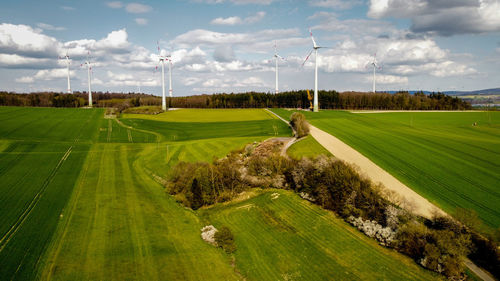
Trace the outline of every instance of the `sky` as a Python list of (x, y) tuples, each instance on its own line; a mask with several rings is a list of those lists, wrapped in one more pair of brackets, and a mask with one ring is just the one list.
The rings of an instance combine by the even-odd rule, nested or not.
[[(312, 47), (309, 28), (320, 47), (318, 56), (319, 78), (319, 89), (343, 91), (371, 91), (373, 75), (372, 62), (375, 56), (379, 66), (376, 78), (378, 91), (391, 90), (475, 90), (500, 87), (500, 0), (223, 0), (121, 1), (18, 0), (0, 2), (0, 90), (20, 92), (43, 91), (67, 91), (67, 61), (58, 58), (67, 54), (70, 58), (71, 89), (75, 91), (87, 91), (87, 70), (84, 63), (89, 57), (92, 67), (92, 90), (116, 92), (143, 92), (161, 96), (161, 73), (158, 60), (158, 44), (162, 54), (172, 55), (173, 96), (228, 92), (260, 91), (275, 92), (275, 76), (274, 45), (283, 59), (279, 59), (279, 90), (313, 89), (314, 85), (314, 54), (303, 64)], [(168, 88), (168, 68), (165, 64), (165, 79)]]

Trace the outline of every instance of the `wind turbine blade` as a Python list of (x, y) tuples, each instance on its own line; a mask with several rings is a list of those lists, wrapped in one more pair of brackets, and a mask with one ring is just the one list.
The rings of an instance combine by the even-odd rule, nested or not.
[(304, 65), (309, 58), (313, 51), (312, 49), (309, 54), (307, 56), (302, 64), (303, 67)]
[(312, 33), (312, 31), (309, 27), (309, 31), (311, 39), (313, 43), (313, 47), (316, 48), (318, 48), (318, 45), (316, 43)]

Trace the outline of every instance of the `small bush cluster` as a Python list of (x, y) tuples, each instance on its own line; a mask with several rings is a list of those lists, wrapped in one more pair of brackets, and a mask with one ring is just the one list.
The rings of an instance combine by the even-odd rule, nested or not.
[[(173, 170), (170, 182), (167, 186), (169, 192), (177, 197), (179, 201), (194, 209), (219, 202), (230, 200), (243, 191), (253, 187), (268, 188), (270, 187), (293, 190), (303, 198), (335, 212), (368, 236), (377, 239), (382, 245), (393, 248), (411, 257), (423, 267), (443, 274), (451, 279), (459, 280), (464, 278), (462, 260), (472, 251), (471, 259), (482, 261), (494, 269), (500, 259), (494, 243), (477, 235), (466, 226), (450, 217), (435, 216), (432, 220), (426, 220), (394, 205), (385, 199), (388, 193), (380, 186), (361, 176), (355, 168), (332, 157), (320, 156), (313, 159), (305, 158), (298, 160), (280, 156), (282, 143), (269, 141), (263, 143), (249, 145), (241, 150), (232, 152), (223, 159), (215, 160), (211, 163), (179, 163)], [(218, 245), (229, 252), (233, 251), (233, 238), (229, 230), (221, 230), (214, 235)], [(472, 215), (466, 214), (466, 218), (471, 222)], [(477, 257), (485, 253), (487, 258)]]
[(309, 134), (309, 125), (305, 118), (304, 114), (303, 114), (299, 112), (294, 112), (290, 117), (290, 124), (296, 133), (296, 137), (299, 138), (306, 136)]
[(214, 237), (218, 247), (220, 247), (226, 251), (228, 253), (232, 253), (237, 250), (236, 249), (236, 245), (234, 243), (234, 237), (232, 233), (228, 227), (224, 226), (220, 228), (220, 230), (215, 233)]

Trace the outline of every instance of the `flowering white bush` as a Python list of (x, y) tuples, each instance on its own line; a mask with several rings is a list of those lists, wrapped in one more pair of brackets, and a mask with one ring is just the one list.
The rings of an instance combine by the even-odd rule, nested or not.
[(348, 220), (352, 225), (356, 227), (366, 235), (379, 241), (381, 245), (390, 246), (394, 240), (395, 236), (395, 232), (389, 227), (383, 227), (375, 221), (368, 220), (364, 221), (361, 217), (356, 218), (353, 216), (349, 216)]
[(402, 213), (401, 210), (400, 210), (395, 207), (389, 204), (385, 211), (386, 219), (386, 225), (393, 229), (397, 229), (399, 224), (399, 215)]
[(215, 246), (217, 246), (217, 244), (215, 240), (215, 234), (218, 230), (212, 225), (209, 225), (204, 227), (200, 230), (202, 231), (201, 236), (203, 240)]
[(317, 200), (310, 195), (310, 194), (303, 192), (302, 192), (299, 194), (301, 198), (305, 199), (312, 202), (316, 201)]

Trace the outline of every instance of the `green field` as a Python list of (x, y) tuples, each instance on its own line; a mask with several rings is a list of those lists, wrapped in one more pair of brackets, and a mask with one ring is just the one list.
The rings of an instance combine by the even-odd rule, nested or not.
[(299, 159), (302, 157), (315, 157), (319, 155), (326, 155), (330, 156), (332, 154), (322, 146), (311, 136), (306, 136), (306, 137), (298, 141), (288, 148), (287, 153), (292, 157)]
[[(290, 191), (278, 190), (269, 190), (251, 199), (233, 204), (216, 206), (202, 211), (202, 216), (207, 224), (212, 224), (216, 227), (229, 226), (234, 233), (237, 249), (235, 253), (236, 263), (240, 272), (250, 280), (430, 280), (437, 279), (437, 275), (428, 272), (416, 265), (414, 261), (394, 251), (379, 246), (375, 241), (368, 238), (329, 211), (325, 210), (302, 199)], [(273, 192), (280, 194), (278, 198), (272, 199)]]
[(31, 280), (35, 275), (35, 269), (51, 238), (60, 219), (61, 212), (70, 197), (91, 142), (97, 135), (97, 122), (102, 115), (103, 110), (86, 110), (43, 108), (26, 108), (0, 107), (0, 119), (2, 123), (0, 127), (0, 275), (4, 279)]
[(163, 113), (154, 115), (144, 114), (123, 114), (123, 118), (131, 118), (169, 122), (225, 122), (232, 121), (230, 122), (245, 121), (254, 121), (276, 119), (269, 113), (260, 109), (181, 109), (179, 110), (173, 110)]
[[(315, 126), (330, 133), (350, 145), (419, 193), (451, 214), (459, 207), (475, 210), (487, 226), (496, 228), (500, 226), (500, 184), (500, 112), (415, 112), (360, 114), (338, 111), (323, 111), (318, 113), (305, 112), (309, 122)], [(273, 110), (287, 119), (291, 112), (284, 110)], [(471, 126), (475, 121), (479, 126)]]
[[(6, 118), (15, 112), (19, 118), (7, 122), (9, 129), (0, 128), (0, 183), (0, 204), (2, 240), (0, 244), (0, 277), (9, 280), (236, 280), (245, 278), (249, 280), (317, 280), (346, 278), (431, 280), (437, 277), (422, 269), (409, 259), (393, 251), (382, 248), (328, 212), (308, 203), (289, 192), (281, 191), (279, 201), (269, 201), (269, 191), (243, 202), (223, 205), (193, 212), (178, 203), (161, 188), (170, 168), (180, 161), (210, 161), (246, 144), (275, 136), (289, 136), (291, 132), (286, 125), (262, 110), (237, 111), (223, 110), (210, 112), (211, 122), (176, 122), (133, 118), (105, 119), (103, 110), (22, 108), (0, 107), (0, 118)], [(234, 231), (238, 248), (235, 259), (201, 240), (200, 229), (208, 223), (218, 226), (227, 225)], [(308, 139), (295, 148), (298, 154), (310, 153), (304, 146), (318, 145)], [(236, 112), (243, 113), (250, 120), (228, 122)], [(246, 212), (241, 207), (251, 203), (256, 207)], [(196, 110), (186, 110), (186, 116), (203, 113)], [(43, 122), (32, 116), (48, 116)], [(38, 126), (28, 126), (28, 122), (36, 122)], [(268, 119), (254, 120), (259, 115)], [(244, 128), (254, 128), (246, 134)]]

